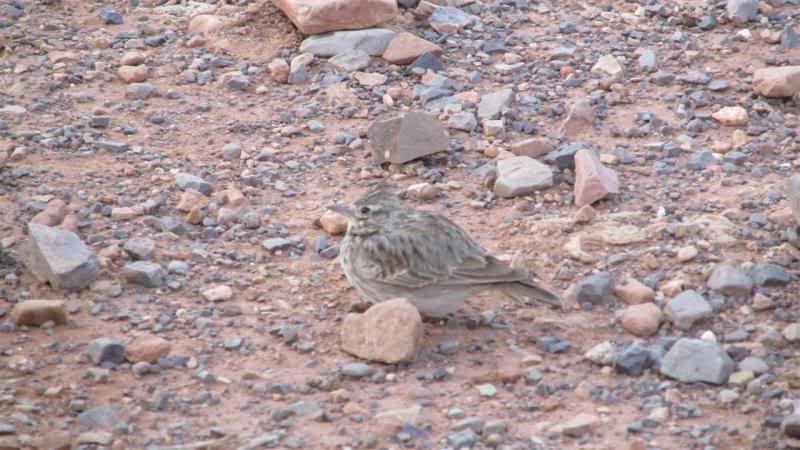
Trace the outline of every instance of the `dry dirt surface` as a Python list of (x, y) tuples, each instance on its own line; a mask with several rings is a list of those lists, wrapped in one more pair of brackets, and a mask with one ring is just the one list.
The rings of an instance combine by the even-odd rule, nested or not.
[[(798, 166), (798, 104), (790, 98), (765, 98), (752, 92), (754, 69), (800, 63), (791, 28), (800, 16), (798, 1), (765, 1), (750, 22), (733, 23), (723, 1), (561, 1), (495, 0), (450, 2), (474, 20), (447, 34), (436, 33), (425, 16), (404, 8), (387, 27), (433, 41), (443, 49), (439, 75), (415, 73), (375, 55), (361, 71), (386, 75), (384, 82), (369, 87), (317, 57), (288, 85), (267, 68), (276, 57), (292, 61), (304, 36), (269, 2), (5, 0), (0, 3), (0, 253), (0, 449), (246, 449), (269, 448), (314, 449), (779, 449), (796, 445), (800, 422), (793, 410), (799, 397), (798, 239), (787, 182)], [(331, 203), (353, 200), (380, 178), (402, 187), (406, 204), (446, 214), (500, 259), (534, 271), (541, 281), (566, 295), (564, 310), (521, 304), (487, 293), (475, 297), (453, 318), (425, 322), (421, 352), (411, 364), (389, 365), (360, 360), (340, 350), (338, 329), (359, 300), (335, 260), (342, 234), (318, 221)], [(74, 231), (96, 257), (97, 270), (88, 288), (71, 293), (35, 278), (31, 270), (30, 221)], [(409, 111), (427, 111), (449, 125), (449, 149), (403, 165), (375, 164), (367, 131), (372, 122)], [(511, 158), (525, 139), (539, 139), (535, 157), (554, 172), (552, 186), (507, 199), (495, 194), (496, 162)], [(592, 149), (619, 180), (619, 191), (581, 209), (575, 203), (575, 149)], [(66, 315), (27, 325), (11, 312), (25, 300), (62, 300)], [(507, 88), (515, 93), (492, 123), (468, 124), (488, 94)], [(188, 31), (191, 18), (208, 13), (225, 19), (215, 30)], [(746, 117), (730, 126), (713, 115), (723, 107), (742, 107)], [(712, 371), (709, 382), (677, 379), (676, 371)], [(666, 363), (678, 339), (697, 347)], [(639, 301), (655, 306), (629, 308)]]

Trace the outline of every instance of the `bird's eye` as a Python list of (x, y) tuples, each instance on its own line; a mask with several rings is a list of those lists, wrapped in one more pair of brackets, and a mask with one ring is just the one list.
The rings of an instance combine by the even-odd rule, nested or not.
[(368, 214), (370, 212), (370, 208), (366, 206), (365, 206), (361, 208), (360, 211), (363, 214)]

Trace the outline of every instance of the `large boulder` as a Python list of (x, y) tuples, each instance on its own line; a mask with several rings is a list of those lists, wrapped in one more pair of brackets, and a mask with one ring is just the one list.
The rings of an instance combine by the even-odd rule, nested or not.
[(393, 19), (398, 12), (397, 0), (272, 0), (304, 34), (317, 34), (331, 31), (360, 29), (370, 27), (387, 22)]
[(399, 298), (379, 303), (371, 307), (363, 314), (348, 314), (343, 322), (341, 332), (341, 338), (342, 350), (364, 359), (392, 364), (412, 362), (420, 348), (423, 334), (421, 317), (415, 306), (405, 299)]
[(398, 116), (375, 121), (369, 128), (368, 133), (374, 159), (379, 163), (389, 162), (396, 164), (403, 164), (412, 160), (436, 153), (448, 150), (449, 146), (449, 137), (445, 126), (441, 123), (436, 115), (423, 112), (410, 112), (402, 116)]
[(99, 264), (96, 257), (77, 235), (66, 230), (33, 223), (28, 223), (29, 243), (25, 258), (26, 265), (37, 278), (43, 282), (48, 282), (54, 289), (72, 292), (81, 290), (89, 286), (94, 280), (99, 271)]

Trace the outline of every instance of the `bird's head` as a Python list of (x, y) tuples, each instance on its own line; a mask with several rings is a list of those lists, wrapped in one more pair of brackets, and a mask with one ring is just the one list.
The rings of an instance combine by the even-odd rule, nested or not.
[(391, 221), (393, 216), (404, 208), (398, 197), (396, 188), (386, 182), (382, 182), (372, 188), (351, 205), (345, 204), (337, 204), (329, 207), (329, 209), (345, 216), (348, 220), (348, 234), (357, 235), (369, 235), (379, 232)]

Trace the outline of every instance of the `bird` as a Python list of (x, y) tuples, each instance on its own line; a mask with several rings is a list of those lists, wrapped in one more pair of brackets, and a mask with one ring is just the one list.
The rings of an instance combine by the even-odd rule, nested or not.
[(348, 281), (367, 303), (377, 303), (402, 297), (414, 304), (422, 317), (443, 318), (459, 310), (470, 297), (482, 291), (491, 290), (499, 291), (517, 301), (538, 300), (560, 308), (563, 304), (559, 295), (534, 283), (529, 272), (520, 268), (513, 268), (491, 255), (455, 223), (441, 214), (406, 207), (400, 200), (397, 188), (385, 181), (372, 187), (352, 204), (340, 203), (327, 207), (347, 218), (347, 229), (340, 245), (339, 262)]

